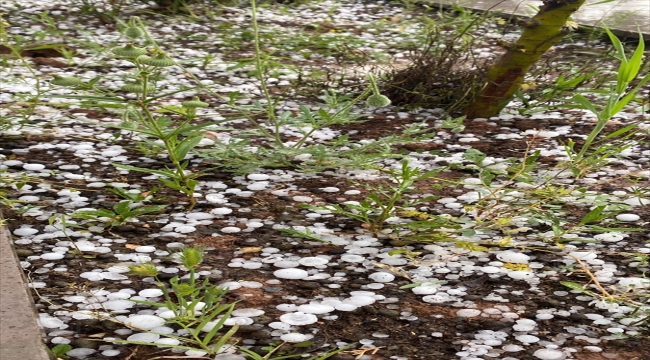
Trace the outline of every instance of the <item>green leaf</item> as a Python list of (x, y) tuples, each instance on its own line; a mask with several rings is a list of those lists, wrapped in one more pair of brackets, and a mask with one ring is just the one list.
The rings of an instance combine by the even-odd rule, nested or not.
[(475, 163), (476, 165), (481, 166), (484, 160), (487, 156), (487, 155), (483, 153), (479, 150), (472, 148), (468, 149), (467, 149), (463, 155), (463, 159), (464, 158)]
[(94, 96), (84, 95), (52, 95), (42, 94), (41, 97), (59, 98), (74, 99), (85, 100), (89, 100), (103, 102), (109, 102), (124, 103), (125, 99), (117, 97)]
[[(225, 321), (230, 318), (231, 314), (235, 307), (236, 303), (231, 303), (233, 304), (224, 305), (217, 308), (214, 312), (220, 313), (226, 310), (226, 312), (217, 322), (213, 329), (204, 337), (203, 342), (206, 345), (211, 343), (212, 339), (216, 334), (224, 325)], [(214, 348), (217, 350), (226, 343), (226, 342), (236, 331), (239, 325), (234, 325), (227, 333), (220, 338)]]
[(593, 105), (587, 98), (580, 94), (578, 94), (573, 97), (574, 101), (578, 102), (580, 106), (584, 109), (586, 109), (590, 110), (593, 114), (598, 114), (598, 111)]
[(73, 349), (69, 344), (59, 344), (51, 348), (51, 350), (57, 357), (62, 358), (68, 358), (65, 354)]
[(564, 281), (561, 281), (560, 284), (569, 288), (573, 290), (578, 291), (593, 297), (599, 297), (597, 296), (599, 295), (592, 291), (588, 290), (582, 285), (577, 283)]
[(71, 214), (71, 216), (90, 220), (96, 220), (96, 218), (103, 217), (113, 218), (116, 214), (114, 212), (107, 209), (98, 209), (94, 210), (78, 210)]
[(174, 151), (174, 154), (179, 161), (184, 159), (191, 150), (198, 145), (203, 138), (203, 134), (199, 136), (188, 137), (182, 140), (173, 151)]
[(168, 177), (172, 177), (172, 178), (176, 177), (177, 174), (173, 171), (169, 169), (162, 170), (158, 170), (138, 167), (127, 165), (112, 163), (110, 163), (114, 166), (121, 169), (141, 172), (153, 174)]
[(124, 214), (130, 211), (131, 207), (132, 201), (128, 200), (123, 200), (113, 206), (113, 209), (116, 214)]
[(606, 207), (606, 205), (602, 205), (596, 207), (583, 217), (579, 224), (579, 226), (585, 225), (590, 223), (597, 222), (605, 218), (607, 218), (602, 216), (603, 211)]
[(137, 217), (137, 216), (149, 213), (157, 212), (162, 210), (166, 208), (168, 205), (151, 205), (149, 206), (139, 207), (131, 210), (128, 214), (131, 217)]

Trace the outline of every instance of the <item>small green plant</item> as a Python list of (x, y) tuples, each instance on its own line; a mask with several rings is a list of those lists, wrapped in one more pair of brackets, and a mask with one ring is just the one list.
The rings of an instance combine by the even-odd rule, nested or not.
[[(650, 74), (640, 77), (635, 86), (631, 87), (632, 82), (639, 76), (644, 56), (644, 41), (640, 40), (632, 56), (628, 60), (623, 43), (606, 27), (604, 27), (617, 53), (617, 58), (620, 62), (617, 74), (616, 84), (610, 87), (606, 94), (606, 103), (600, 107), (593, 103), (582, 94), (577, 94), (573, 98), (576, 104), (567, 107), (583, 109), (591, 112), (596, 115), (597, 121), (596, 125), (588, 135), (583, 145), (577, 150), (575, 141), (569, 140), (565, 147), (569, 160), (568, 166), (575, 176), (581, 176), (591, 169), (597, 168), (608, 161), (607, 159), (620, 153), (633, 144), (625, 141), (636, 132), (638, 123), (629, 125), (610, 134), (596, 143), (597, 137), (602, 133), (609, 120), (622, 110), (626, 106), (633, 101), (639, 89), (650, 81)], [(616, 138), (622, 138), (623, 142), (611, 142)], [(642, 40), (642, 34), (638, 34)]]
[[(116, 168), (147, 173), (158, 176), (158, 180), (167, 187), (184, 193), (188, 198), (191, 210), (195, 204), (194, 192), (200, 172), (193, 172), (187, 169), (189, 162), (186, 158), (189, 152), (195, 148), (203, 138), (202, 129), (217, 123), (211, 122), (196, 124), (197, 110), (210, 106), (197, 97), (183, 102), (181, 106), (158, 106), (155, 101), (188, 89), (183, 89), (168, 93), (159, 94), (156, 87), (157, 80), (163, 77), (165, 68), (178, 65), (155, 43), (138, 17), (132, 17), (124, 30), (125, 35), (133, 41), (144, 38), (144, 44), (152, 47), (148, 49), (129, 43), (111, 50), (116, 57), (132, 62), (135, 66), (132, 81), (123, 86), (121, 90), (131, 94), (135, 99), (129, 100), (113, 95), (111, 91), (100, 88), (97, 84), (99, 78), (85, 82), (73, 77), (55, 76), (51, 83), (55, 85), (73, 87), (79, 90), (90, 92), (92, 95), (60, 96), (81, 100), (87, 105), (122, 110), (122, 123), (113, 127), (146, 137), (143, 143), (155, 138), (173, 166), (162, 169), (152, 169), (120, 164), (113, 164)], [(157, 148), (144, 145), (145, 148)]]
[(586, 263), (577, 257), (569, 255), (575, 262), (576, 266), (581, 272), (586, 274), (589, 280), (589, 284), (582, 284), (570, 281), (560, 281), (562, 285), (570, 289), (594, 298), (594, 300), (591, 304), (605, 309), (616, 308), (620, 306), (627, 306), (633, 310), (625, 316), (633, 319), (632, 326), (647, 326), (650, 321), (650, 294), (647, 289), (650, 288), (650, 281), (645, 274), (638, 276), (635, 282), (627, 285), (605, 286), (599, 282), (597, 276), (594, 274)]
[[(263, 100), (250, 105), (236, 105), (232, 100), (228, 102), (233, 109), (246, 118), (252, 128), (245, 132), (226, 142), (216, 140), (212, 149), (201, 150), (198, 155), (211, 159), (216, 159), (215, 164), (233, 171), (243, 173), (262, 167), (273, 168), (298, 168), (304, 171), (317, 171), (329, 168), (338, 168), (354, 166), (366, 166), (377, 159), (396, 156), (389, 151), (391, 144), (413, 140), (415, 133), (423, 137), (426, 131), (415, 126), (405, 129), (403, 136), (392, 136), (361, 144), (356, 144), (348, 140), (347, 135), (328, 141), (319, 141), (313, 137), (318, 132), (333, 126), (344, 125), (359, 122), (362, 115), (355, 113), (353, 108), (364, 100), (368, 107), (381, 107), (390, 105), (390, 100), (379, 91), (377, 80), (373, 74), (368, 75), (369, 87), (357, 95), (330, 89), (319, 97), (324, 104), (315, 110), (307, 106), (299, 106), (298, 111), (283, 111), (277, 107), (281, 99), (273, 95), (269, 88), (268, 77), (274, 75), (273, 71), (294, 71), (278, 62), (268, 53), (262, 50), (262, 36), (257, 19), (256, 1), (252, 0), (251, 4), (252, 28), (250, 35), (254, 46), (254, 57), (241, 60), (233, 69), (247, 65), (253, 65), (254, 69), (250, 73), (259, 79)], [(286, 141), (289, 133), (296, 140)]]
[[(475, 55), (475, 48), (479, 42), (474, 32), (492, 21), (488, 13), (474, 13), (457, 5), (453, 5), (453, 11), (444, 11), (440, 8), (434, 8), (421, 4), (427, 14), (417, 18), (419, 33), (414, 41), (408, 41), (399, 47), (411, 54), (409, 67), (392, 70), (383, 85), (384, 93), (397, 105), (408, 109), (429, 108), (443, 108), (448, 115), (463, 109), (482, 85), (482, 74), (486, 68), (485, 62)], [(469, 65), (466, 67), (458, 67), (461, 63)]]
[(0, 169), (0, 205), (6, 206), (12, 208), (17, 204), (18, 204), (22, 201), (8, 197), (9, 193), (14, 191), (19, 190), (25, 186), (29, 182), (35, 180), (29, 176), (24, 173), (12, 173), (5, 169)]
[(57, 214), (48, 218), (48, 224), (61, 231), (65, 237), (69, 240), (71, 245), (76, 249), (69, 251), (69, 253), (81, 256), (85, 258), (95, 258), (95, 254), (87, 254), (82, 251), (77, 245), (75, 241), (70, 237), (69, 229), (73, 229), (86, 230), (84, 226), (79, 225), (78, 223), (73, 220), (69, 220), (69, 216), (62, 214)]
[[(175, 336), (163, 333), (159, 335), (181, 341), (179, 345), (163, 345), (151, 342), (123, 340), (108, 340), (117, 343), (165, 347), (183, 350), (197, 350), (212, 355), (218, 354), (227, 349), (235, 351), (231, 339), (238, 329), (236, 324), (225, 332), (225, 325), (237, 303), (224, 304), (224, 297), (227, 293), (227, 289), (210, 284), (210, 278), (199, 281), (197, 271), (205, 256), (204, 250), (199, 247), (185, 247), (175, 257), (188, 271), (188, 275), (181, 278), (176, 276), (169, 280), (168, 284), (158, 278), (158, 269), (154, 263), (145, 263), (129, 267), (132, 273), (142, 276), (154, 278), (158, 287), (163, 293), (162, 302), (139, 300), (131, 300), (139, 304), (170, 310), (171, 314), (167, 318), (168, 323), (179, 327), (184, 330), (187, 335), (183, 336)], [(285, 343), (279, 343), (268, 347), (266, 355), (261, 355), (240, 346), (238, 350), (255, 360), (275, 360), (304, 357), (303, 353), (281, 354), (286, 350)], [(310, 357), (313, 360), (324, 360), (346, 349), (348, 347), (332, 350)], [(293, 351), (312, 345), (306, 342), (290, 346)], [(272, 356), (279, 352), (279, 356)]]
[[(177, 258), (189, 272), (187, 279), (176, 276), (169, 280), (169, 286), (157, 277), (159, 273), (155, 264), (151, 263), (130, 266), (131, 272), (141, 276), (154, 277), (159, 288), (163, 293), (164, 302), (137, 300), (131, 300), (137, 303), (154, 307), (167, 309), (173, 313), (167, 321), (185, 330), (186, 336), (160, 335), (181, 341), (180, 345), (168, 345), (172, 348), (188, 350), (199, 350), (213, 355), (219, 353), (227, 344), (230, 338), (236, 333), (239, 326), (235, 325), (220, 335), (219, 332), (224, 330), (224, 324), (229, 318), (237, 303), (222, 304), (223, 298), (227, 292), (227, 289), (212, 285), (207, 278), (200, 282), (196, 273), (199, 265), (204, 261), (204, 250), (198, 247), (187, 247), (178, 253)], [(109, 340), (113, 342), (155, 346), (162, 346), (158, 343), (123, 340)]]
[(68, 352), (73, 349), (71, 345), (67, 344), (58, 344), (51, 348), (50, 350), (57, 358), (58, 359), (65, 359), (70, 358), (65, 354)]
[(113, 206), (112, 209), (86, 209), (78, 210), (68, 215), (72, 218), (101, 222), (108, 227), (120, 226), (137, 219), (137, 217), (142, 215), (159, 212), (165, 209), (168, 205), (157, 205), (139, 206), (142, 204), (129, 200), (122, 200)]
[(399, 211), (412, 208), (419, 203), (430, 201), (436, 197), (430, 196), (415, 200), (407, 200), (407, 193), (413, 191), (413, 185), (418, 181), (432, 178), (445, 168), (440, 168), (428, 171), (424, 171), (416, 167), (410, 167), (408, 161), (404, 159), (399, 170), (392, 169), (386, 170), (380, 169), (389, 177), (390, 185), (366, 186), (370, 192), (365, 199), (355, 203), (345, 203), (341, 205), (336, 204), (320, 207), (306, 205), (304, 207), (309, 209), (328, 210), (333, 213), (342, 215), (360, 222), (364, 228), (374, 234), (379, 233), (385, 226), (386, 221), (391, 217), (395, 216)]
[[(24, 82), (26, 78), (13, 76), (5, 71), (11, 68), (6, 58), (15, 58), (24, 69), (30, 73), (30, 78), (34, 82), (24, 83), (27, 88), (31, 88), (33, 90), (16, 94), (12, 97), (16, 100), (11, 102), (7, 107), (13, 110), (6, 116), (0, 116), (0, 132), (29, 123), (36, 111), (36, 107), (41, 103), (41, 97), (46, 92), (42, 79), (37, 73), (26, 56), (24, 56), (24, 51), (33, 46), (28, 44), (28, 40), (19, 35), (9, 31), (11, 24), (4, 18), (3, 13), (0, 13), (0, 42), (8, 51), (9, 55), (0, 55), (0, 59), (3, 70), (0, 70), (0, 75), (3, 79), (3, 82), (15, 81)], [(41, 32), (45, 37), (46, 33)]]

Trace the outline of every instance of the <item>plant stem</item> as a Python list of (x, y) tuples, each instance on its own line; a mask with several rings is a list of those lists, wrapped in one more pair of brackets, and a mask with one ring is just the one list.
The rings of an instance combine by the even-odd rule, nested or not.
[[(284, 147), (283, 141), (280, 137), (280, 126), (275, 113), (275, 102), (271, 96), (270, 92), (269, 92), (265, 76), (265, 68), (261, 58), (263, 53), (260, 46), (259, 25), (257, 19), (257, 7), (256, 0), (251, 0), (251, 13), (255, 54), (255, 61), (258, 78), (260, 82), (260, 88), (266, 102), (266, 113), (268, 120), (274, 125), (274, 130), (272, 134), (266, 133), (266, 134), (271, 135), (278, 146)], [(261, 129), (261, 126), (255, 121), (256, 126)]]

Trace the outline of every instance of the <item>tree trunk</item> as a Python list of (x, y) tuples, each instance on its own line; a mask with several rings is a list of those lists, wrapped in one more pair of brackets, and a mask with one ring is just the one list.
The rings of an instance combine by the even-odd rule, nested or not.
[(478, 118), (486, 118), (498, 116), (501, 111), (511, 100), (517, 90), (524, 81), (524, 77), (530, 68), (546, 51), (563, 38), (567, 31), (565, 25), (569, 17), (584, 4), (586, 0), (543, 0), (543, 4), (537, 14), (531, 19), (522, 21), (523, 32), (518, 40), (512, 44), (504, 44), (507, 51), (498, 61), (488, 69), (486, 76), (486, 83), (466, 109), (464, 113), (469, 119)]

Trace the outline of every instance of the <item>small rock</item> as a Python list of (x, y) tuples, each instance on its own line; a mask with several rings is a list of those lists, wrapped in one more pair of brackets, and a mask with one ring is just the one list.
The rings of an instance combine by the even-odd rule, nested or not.
[(71, 341), (70, 345), (74, 347), (72, 348), (84, 348), (97, 349), (101, 343), (101, 342), (83, 338), (79, 338)]
[(34, 255), (34, 251), (30, 249), (22, 249), (18, 248), (16, 249), (15, 250), (16, 254), (19, 258), (23, 258)]
[(266, 287), (262, 290), (268, 293), (276, 293), (284, 289), (281, 287)]
[(400, 312), (396, 310), (386, 309), (381, 309), (377, 311), (377, 314), (388, 317), (392, 318), (396, 318), (400, 316)]
[(247, 335), (247, 338), (252, 339), (259, 340), (263, 340), (270, 339), (271, 337), (271, 333), (265, 330), (260, 330), (251, 333)]
[(321, 288), (321, 284), (320, 284), (317, 282), (307, 281), (309, 282), (299, 282), (297, 286), (297, 287), (301, 289), (314, 290)]

